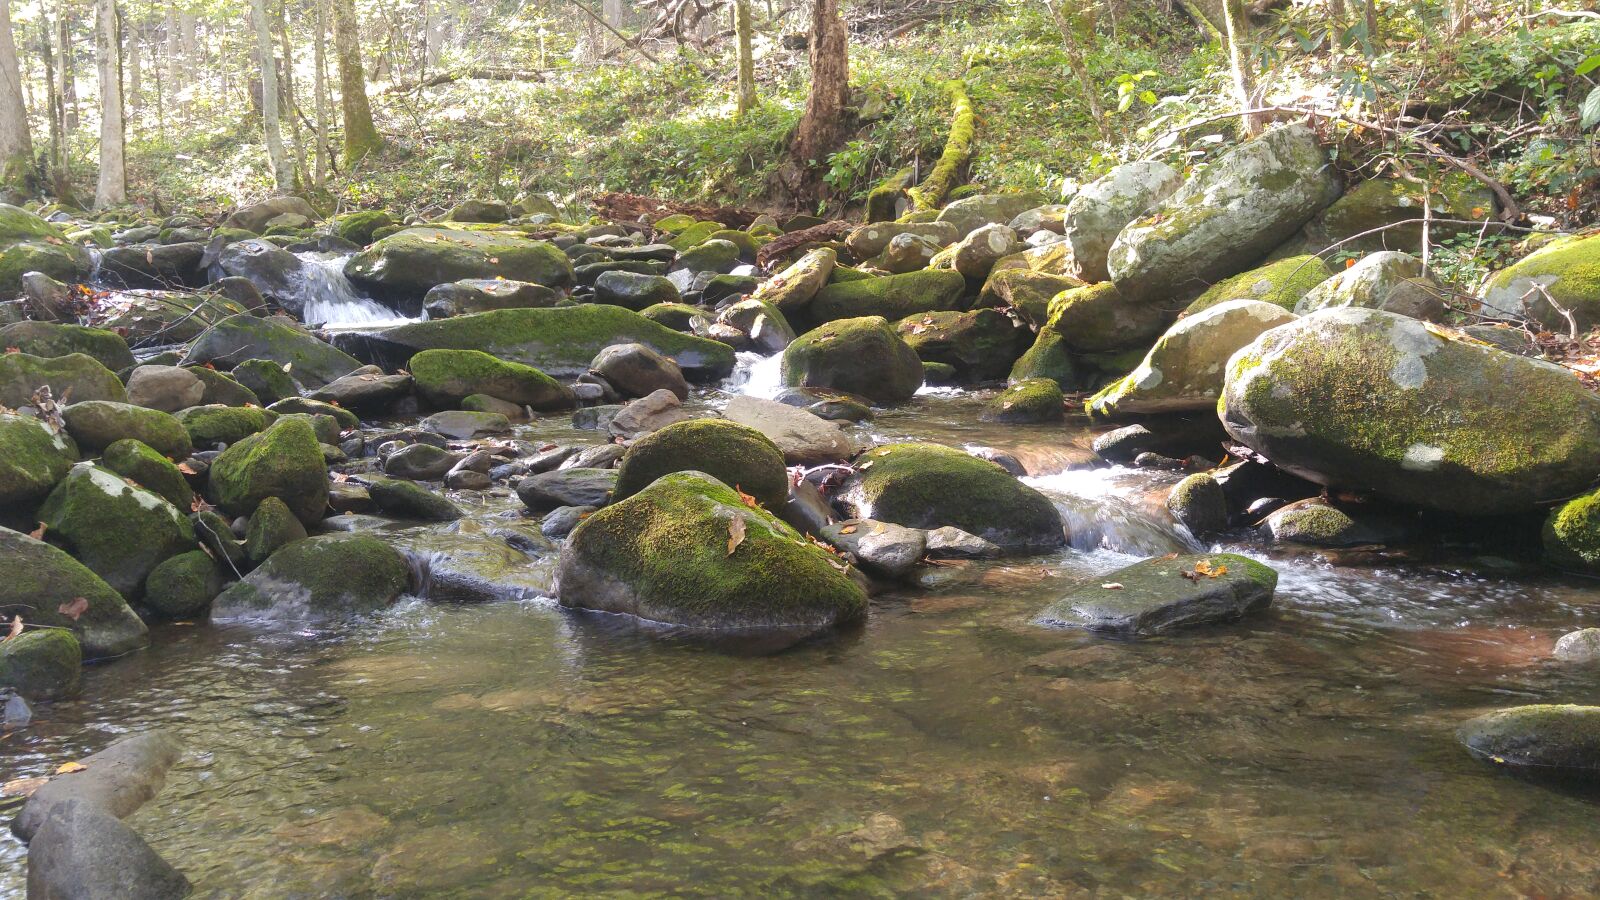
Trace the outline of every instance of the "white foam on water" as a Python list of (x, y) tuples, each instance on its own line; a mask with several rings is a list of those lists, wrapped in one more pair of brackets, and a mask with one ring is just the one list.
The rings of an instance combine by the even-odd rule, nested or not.
[(350, 256), (305, 252), (297, 255), (303, 262), (301, 292), (304, 298), (302, 319), (305, 323), (332, 326), (399, 324), (413, 320), (399, 315), (396, 311), (358, 293), (342, 271)]
[(773, 400), (783, 389), (781, 370), (782, 353), (766, 356), (753, 352), (738, 352), (736, 356), (736, 367), (723, 385), (722, 390), (727, 393)]

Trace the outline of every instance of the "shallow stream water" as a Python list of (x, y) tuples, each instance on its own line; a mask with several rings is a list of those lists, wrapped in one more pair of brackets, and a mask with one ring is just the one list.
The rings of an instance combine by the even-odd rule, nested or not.
[[(848, 896), (1587, 896), (1600, 884), (1600, 822), (1592, 800), (1500, 775), (1470, 758), (1452, 739), (1458, 722), (1488, 709), (1529, 702), (1593, 702), (1600, 675), (1553, 664), (1549, 649), (1563, 632), (1600, 622), (1600, 583), (1569, 580), (1493, 557), (1337, 566), (1322, 556), (1274, 556), (1282, 577), (1272, 611), (1248, 622), (1130, 643), (1031, 626), (1031, 617), (1075, 582), (1193, 542), (1159, 511), (1165, 475), (1086, 468), (1087, 428), (978, 425), (975, 397), (928, 395), (861, 430), (871, 441), (911, 437), (1014, 451), (1069, 514), (1077, 546), (1049, 556), (933, 569), (922, 586), (876, 596), (864, 627), (763, 656), (642, 634), (618, 619), (569, 614), (543, 598), (454, 607), (413, 599), (375, 619), (322, 630), (225, 623), (160, 626), (149, 651), (89, 670), (80, 699), (38, 707), (35, 725), (0, 742), (0, 780), (44, 773), (134, 730), (169, 727), (188, 748), (161, 795), (129, 821), (207, 897)], [(516, 499), (504, 491), (472, 508), (468, 533), (517, 525)], [(0, 843), (0, 897), (23, 895), (23, 848)], [(524, 436), (598, 441), (551, 418)], [(530, 584), (546, 584), (553, 550), (533, 550), (526, 563)], [(395, 535), (426, 545), (428, 528)]]

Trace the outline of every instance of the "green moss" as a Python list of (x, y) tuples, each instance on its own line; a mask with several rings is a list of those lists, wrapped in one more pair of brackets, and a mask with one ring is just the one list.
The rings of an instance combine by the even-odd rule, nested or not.
[(191, 508), (194, 492), (182, 473), (172, 461), (145, 443), (134, 439), (120, 439), (105, 447), (102, 462), (105, 467), (123, 477), (131, 479), (142, 487), (162, 497), (181, 511)]
[(233, 615), (272, 610), (279, 616), (296, 619), (366, 614), (386, 608), (411, 586), (410, 567), (399, 551), (383, 541), (365, 534), (334, 534), (303, 539), (283, 547), (254, 572), (219, 595), (214, 603), (219, 614)]
[(1271, 303), (1290, 311), (1311, 290), (1333, 275), (1333, 271), (1318, 256), (1304, 255), (1284, 258), (1221, 281), (1211, 287), (1187, 307), (1186, 315), (1192, 315), (1221, 303), (1237, 299), (1252, 299)]
[(29, 321), (17, 323), (0, 328), (0, 346), (8, 350), (14, 347), (25, 353), (41, 357), (57, 357), (78, 352), (90, 356), (112, 371), (119, 371), (132, 366), (135, 360), (125, 340), (113, 331), (76, 325)]
[(923, 382), (922, 362), (881, 316), (833, 320), (797, 338), (784, 352), (781, 363), (784, 384), (793, 387), (823, 388), (858, 395), (880, 403), (901, 403), (910, 399)]
[(1064, 395), (1058, 383), (1048, 378), (1033, 378), (1014, 383), (994, 399), (984, 410), (982, 417), (985, 421), (1019, 424), (1058, 421), (1064, 418)]
[(376, 241), (370, 248), (350, 259), (344, 271), (351, 280), (381, 291), (420, 299), (433, 286), (465, 279), (498, 277), (555, 287), (565, 287), (573, 282), (572, 266), (566, 254), (548, 242), (530, 241), (514, 233), (448, 228), (423, 227), (407, 229)]
[(55, 485), (65, 476), (77, 460), (77, 448), (66, 433), (54, 433), (36, 418), (0, 412), (0, 507), (19, 514), (44, 499)]
[(870, 223), (894, 221), (899, 215), (899, 204), (903, 197), (907, 199), (907, 189), (915, 183), (916, 169), (908, 166), (896, 172), (873, 188), (866, 198), (865, 222)]
[(1137, 345), (1161, 333), (1175, 316), (1154, 303), (1127, 298), (1111, 281), (1064, 291), (1051, 301), (1048, 327), (1060, 335), (1069, 348), (1077, 352), (1093, 353), (1117, 350)]
[(0, 297), (20, 293), (22, 276), (29, 272), (40, 272), (58, 281), (69, 283), (78, 282), (88, 277), (93, 266), (87, 254), (81, 247), (37, 241), (26, 241), (7, 245), (0, 244)]
[(927, 211), (937, 209), (955, 185), (971, 157), (976, 130), (975, 113), (964, 82), (952, 81), (946, 85), (952, 104), (952, 122), (948, 140), (940, 157), (926, 179), (916, 187), (907, 191), (916, 211)]
[(223, 578), (215, 561), (204, 551), (196, 550), (174, 556), (164, 562), (149, 575), (143, 606), (159, 618), (171, 620), (195, 618), (204, 614), (214, 598), (223, 589)]
[(978, 308), (1012, 309), (1026, 323), (1036, 329), (1048, 323), (1050, 302), (1065, 291), (1086, 286), (1083, 282), (1073, 277), (1037, 271), (1027, 268), (996, 268), (988, 278), (974, 306)]
[(233, 444), (266, 428), (268, 424), (268, 415), (264, 410), (254, 407), (237, 407), (218, 405), (205, 405), (185, 409), (179, 412), (176, 417), (186, 430), (194, 447), (211, 448), (224, 444)]
[(867, 316), (881, 316), (894, 321), (914, 314), (959, 309), (966, 289), (966, 280), (957, 272), (925, 270), (908, 273), (828, 285), (820, 290), (806, 309), (806, 318), (818, 323), (839, 319)]
[(1486, 303), (1500, 309), (1515, 311), (1514, 302), (1520, 301), (1534, 283), (1542, 285), (1544, 291), (1534, 291), (1526, 301), (1527, 310), (1546, 327), (1563, 332), (1569, 327), (1564, 317), (1548, 300), (1573, 313), (1579, 327), (1585, 329), (1600, 325), (1600, 235), (1566, 236), (1550, 243), (1511, 266), (1495, 274), (1485, 287)]
[[(1372, 178), (1349, 190), (1318, 217), (1307, 229), (1322, 246), (1365, 235), (1341, 246), (1346, 249), (1373, 252), (1388, 249), (1411, 253), (1418, 252), (1422, 242), (1422, 224), (1417, 222), (1367, 234), (1388, 225), (1424, 216), (1423, 192), (1416, 184), (1396, 178)], [(1480, 182), (1464, 173), (1450, 172), (1430, 187), (1431, 214), (1439, 219), (1486, 220), (1496, 215), (1497, 205), (1492, 192)], [(1429, 233), (1436, 244), (1453, 235), (1478, 231), (1474, 226), (1434, 222)]]
[(711, 317), (707, 310), (682, 303), (657, 303), (642, 310), (640, 314), (644, 317), (674, 330), (682, 332), (690, 332), (693, 327), (692, 323), (697, 318), (709, 321)]
[[(771, 514), (745, 505), (734, 489), (698, 471), (667, 474), (637, 494), (589, 516), (572, 534), (561, 561), (561, 602), (570, 606), (588, 606), (599, 601), (598, 592), (577, 589), (591, 582), (625, 585), (625, 595), (604, 607), (658, 621), (694, 627), (758, 627), (817, 626), (860, 619), (868, 612), (865, 591), (845, 574), (846, 564), (807, 540)], [(733, 520), (741, 520), (744, 535), (729, 552)]]
[(67, 428), (85, 453), (97, 453), (126, 438), (136, 439), (161, 454), (176, 459), (186, 458), (192, 451), (192, 444), (187, 431), (178, 419), (167, 413), (130, 404), (107, 401), (85, 401), (67, 406), (63, 413)]
[(307, 537), (306, 529), (284, 502), (276, 497), (268, 497), (263, 499), (250, 517), (244, 543), (247, 560), (253, 565), (259, 565), (284, 546)]
[(264, 498), (275, 496), (283, 500), (304, 524), (321, 521), (327, 506), (327, 471), (320, 446), (310, 425), (301, 420), (283, 417), (261, 432), (244, 438), (231, 446), (214, 460), (209, 473), (209, 489), (214, 502), (231, 516), (251, 515)]
[(714, 234), (725, 229), (721, 223), (708, 221), (700, 221), (684, 228), (680, 231), (667, 243), (681, 253), (697, 246), (707, 240)]
[(160, 561), (195, 547), (196, 538), (191, 524), (184, 514), (157, 494), (132, 484), (108, 470), (90, 463), (79, 463), (52, 492), (39, 511), (39, 521), (47, 526), (46, 540), (65, 549), (126, 598), (137, 599), (142, 593), (145, 579)]
[(695, 225), (697, 220), (692, 216), (680, 213), (666, 216), (656, 221), (652, 226), (659, 232), (676, 235)]
[(1023, 350), (1029, 332), (1017, 327), (1010, 318), (992, 309), (978, 309), (966, 312), (935, 312), (911, 316), (897, 323), (897, 331), (923, 361), (943, 363), (952, 367), (957, 378), (968, 383), (1004, 379)]
[(49, 386), (56, 401), (72, 402), (99, 400), (126, 402), (125, 387), (114, 373), (91, 357), (77, 353), (51, 358), (38, 357), (27, 353), (0, 353), (0, 406), (19, 408), (30, 404), (38, 387)]
[(328, 416), (333, 418), (344, 431), (358, 428), (360, 424), (359, 418), (352, 412), (328, 402), (299, 397), (292, 397), (274, 403), (266, 409), (270, 412), (281, 416), (292, 415)]
[(58, 228), (41, 217), (20, 207), (0, 202), (0, 244), (29, 240), (64, 239), (64, 235)]
[(1551, 511), (1543, 527), (1543, 541), (1548, 560), (1558, 566), (1592, 572), (1600, 572), (1600, 492), (1591, 492), (1566, 502)]
[(1013, 365), (1008, 380), (1014, 382), (1038, 378), (1047, 378), (1056, 382), (1064, 390), (1074, 390), (1078, 381), (1070, 349), (1057, 331), (1046, 325), (1039, 330), (1032, 345)]
[(318, 388), (361, 367), (359, 361), (300, 329), (279, 321), (242, 314), (227, 317), (211, 327), (192, 343), (183, 361), (184, 366), (203, 365), (210, 362), (220, 368), (229, 369), (237, 362), (248, 359), (267, 360), (290, 369), (295, 380), (312, 389)]
[(696, 419), (675, 423), (637, 440), (621, 459), (614, 498), (624, 499), (641, 491), (663, 475), (683, 471), (703, 472), (756, 498), (758, 502), (770, 509), (780, 509), (788, 499), (788, 479), (782, 451), (763, 434), (749, 427), (720, 419)]
[(69, 696), (77, 691), (82, 663), (82, 650), (76, 637), (66, 629), (47, 628), (26, 631), (0, 643), (0, 687), (9, 687), (30, 700), (48, 700)]
[(567, 388), (536, 368), (504, 360), (476, 350), (426, 350), (412, 357), (410, 367), (418, 392), (431, 403), (454, 406), (467, 396), (484, 394), (520, 405), (528, 405), (540, 410), (569, 409), (573, 404), (572, 394)]

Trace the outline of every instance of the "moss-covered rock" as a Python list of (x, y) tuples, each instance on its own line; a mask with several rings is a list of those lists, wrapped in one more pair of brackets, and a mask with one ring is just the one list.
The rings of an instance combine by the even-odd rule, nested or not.
[(1323, 484), (1373, 491), (1406, 503), (1472, 515), (1522, 512), (1587, 489), (1600, 469), (1600, 400), (1569, 371), (1482, 345), (1453, 340), (1412, 318), (1354, 307), (1317, 312), (1266, 332), (1230, 360), (1219, 410), (1228, 433), (1286, 470)]
[(338, 215), (329, 220), (329, 229), (332, 234), (360, 245), (364, 246), (372, 242), (374, 232), (378, 229), (395, 225), (394, 218), (385, 210), (359, 210)]
[(1513, 771), (1531, 775), (1579, 778), (1592, 781), (1600, 776), (1600, 707), (1571, 705), (1529, 705), (1500, 710), (1469, 720), (1458, 729), (1457, 738), (1476, 758)]
[(921, 386), (923, 379), (922, 362), (884, 318), (875, 316), (832, 321), (799, 337), (786, 348), (781, 361), (783, 382), (786, 386), (830, 389), (860, 396), (884, 404), (902, 403), (910, 399)]
[(1227, 302), (1183, 318), (1166, 331), (1133, 372), (1104, 388), (1084, 404), (1090, 415), (1115, 416), (1214, 408), (1223, 388), (1225, 369), (1231, 356), (1266, 331), (1294, 320), (1296, 316), (1275, 304), (1245, 299)]
[(866, 592), (850, 577), (846, 564), (810, 542), (768, 512), (746, 506), (732, 488), (701, 472), (679, 472), (663, 477), (632, 497), (598, 511), (580, 523), (562, 550), (558, 571), (558, 595), (563, 605), (633, 615), (649, 621), (693, 628), (736, 629), (792, 628), (819, 629), (863, 618), (867, 611)]
[(15, 206), (0, 203), (0, 297), (12, 296), (21, 290), (21, 277), (24, 273), (38, 271), (62, 282), (79, 282), (88, 277), (93, 268), (92, 259), (85, 249), (69, 242), (58, 228), (37, 215)]
[(195, 406), (181, 411), (175, 416), (188, 433), (190, 440), (196, 447), (208, 449), (223, 445), (230, 445), (265, 429), (269, 421), (267, 412), (257, 407), (234, 407), (219, 405)]
[(248, 359), (235, 366), (230, 374), (237, 382), (255, 394), (261, 404), (270, 405), (284, 399), (298, 396), (301, 390), (299, 386), (281, 364), (261, 359)]
[(1323, 309), (1350, 306), (1378, 309), (1429, 321), (1441, 321), (1448, 310), (1443, 299), (1447, 292), (1426, 275), (1420, 259), (1405, 253), (1383, 251), (1370, 254), (1311, 289), (1294, 307), (1296, 312), (1303, 314)]
[(222, 369), (230, 368), (238, 361), (249, 359), (267, 360), (287, 369), (296, 381), (310, 389), (319, 388), (360, 367), (360, 362), (310, 334), (279, 319), (266, 319), (248, 315), (235, 315), (224, 319), (209, 328), (191, 344), (182, 362), (186, 366), (203, 366), (209, 362)]
[(523, 308), (545, 308), (554, 306), (566, 296), (560, 290), (532, 283), (502, 279), (465, 279), (460, 281), (436, 286), (428, 291), (423, 300), (423, 312), (427, 318), (438, 319), (502, 309)]
[(980, 194), (955, 200), (942, 208), (936, 221), (955, 225), (961, 238), (971, 234), (984, 226), (993, 224), (1004, 225), (1020, 214), (1046, 203), (1046, 198), (1039, 194), (1030, 192)]
[(1221, 281), (1210, 287), (1188, 306), (1185, 314), (1194, 315), (1221, 303), (1242, 299), (1255, 300), (1274, 304), (1286, 310), (1295, 311), (1299, 302), (1313, 289), (1322, 284), (1335, 273), (1318, 256), (1298, 255), (1279, 259)]
[(1077, 275), (1089, 283), (1109, 280), (1107, 257), (1113, 243), (1122, 229), (1168, 197), (1182, 185), (1182, 176), (1160, 161), (1136, 161), (1117, 166), (1078, 192), (1067, 205), (1064, 227), (1065, 243), (1071, 250)]
[(359, 428), (360, 420), (353, 412), (327, 402), (303, 397), (292, 397), (277, 402), (268, 407), (267, 411), (279, 417), (299, 415), (332, 417), (343, 431)]
[[(59, 548), (16, 531), (0, 528), (0, 613), (8, 620), (19, 614), (30, 624), (64, 628), (76, 634), (85, 655), (91, 659), (119, 655), (147, 645), (148, 629), (117, 592), (92, 571)], [(73, 611), (79, 598), (87, 604), (75, 618), (61, 610)]]
[(51, 358), (38, 357), (27, 353), (0, 353), (0, 406), (18, 408), (31, 404), (33, 396), (39, 387), (48, 386), (56, 402), (74, 402), (100, 400), (126, 402), (125, 387), (114, 373), (91, 357), (79, 353)]
[(855, 518), (868, 518), (927, 530), (950, 525), (989, 541), (1013, 553), (1041, 551), (1061, 546), (1066, 541), (1060, 515), (1048, 498), (1024, 484), (1000, 466), (952, 448), (927, 442), (885, 445), (862, 454), (856, 461), (856, 471), (839, 490), (838, 497)]
[(1078, 379), (1074, 362), (1069, 348), (1058, 332), (1047, 326), (1039, 330), (1031, 347), (1018, 358), (1008, 376), (1008, 381), (1012, 383), (1039, 378), (1047, 378), (1056, 382), (1064, 391), (1076, 389)]
[(681, 253), (697, 246), (707, 240), (714, 234), (725, 229), (721, 223), (709, 221), (699, 221), (680, 228), (668, 243), (671, 247)]
[(302, 522), (308, 524), (320, 521), (327, 507), (328, 475), (320, 445), (312, 428), (302, 420), (283, 417), (261, 432), (239, 440), (217, 457), (209, 470), (209, 495), (223, 511), (234, 516), (251, 515), (263, 499), (274, 496), (284, 501)]
[(345, 275), (353, 281), (379, 294), (407, 301), (420, 301), (431, 287), (464, 279), (490, 279), (498, 277), (559, 288), (572, 284), (573, 270), (566, 254), (548, 242), (529, 240), (516, 233), (427, 227), (409, 228), (381, 239), (346, 263)]
[(1290, 504), (1272, 512), (1257, 528), (1260, 536), (1271, 543), (1287, 543), (1319, 547), (1346, 547), (1387, 542), (1403, 535), (1401, 530), (1376, 517), (1362, 516), (1361, 520), (1319, 498), (1311, 498)]
[(411, 585), (411, 569), (404, 556), (386, 542), (365, 534), (337, 534), (307, 538), (283, 547), (256, 570), (218, 595), (213, 603), (213, 615), (228, 618), (267, 618), (285, 622), (312, 621), (373, 613), (392, 605)]
[(69, 472), (40, 508), (39, 519), (46, 527), (46, 539), (67, 551), (126, 598), (133, 600), (142, 595), (145, 579), (161, 561), (196, 547), (195, 533), (185, 514), (161, 497), (93, 463), (80, 463)]
[[(1343, 248), (1366, 252), (1392, 250), (1410, 253), (1418, 252), (1422, 242), (1422, 224), (1419, 220), (1424, 217), (1425, 205), (1422, 188), (1414, 183), (1396, 178), (1373, 178), (1356, 185), (1309, 223), (1305, 228), (1313, 244), (1321, 248), (1345, 241)], [(1488, 221), (1497, 215), (1498, 205), (1492, 192), (1480, 182), (1464, 173), (1450, 172), (1431, 188), (1428, 206), (1436, 219)], [(1480, 226), (1436, 221), (1431, 224), (1430, 236), (1436, 243), (1458, 234), (1477, 233)]]
[(1186, 476), (1168, 493), (1167, 507), (1177, 521), (1197, 537), (1202, 538), (1226, 530), (1228, 523), (1227, 499), (1220, 482), (1210, 473), (1196, 473)]
[(229, 375), (203, 366), (197, 366), (189, 369), (205, 387), (200, 403), (210, 405), (222, 405), (235, 407), (260, 406), (263, 402), (254, 392)]
[(1005, 315), (993, 309), (978, 309), (965, 312), (935, 312), (911, 316), (898, 322), (895, 329), (922, 361), (949, 364), (954, 370), (956, 380), (966, 383), (998, 380), (1006, 377), (1017, 358), (1024, 351), (1029, 334)]
[(1131, 298), (1171, 304), (1244, 269), (1266, 255), (1338, 196), (1337, 179), (1312, 131), (1300, 123), (1273, 129), (1228, 151), (1145, 216), (1131, 222), (1118, 235), (1108, 254), (1108, 271), (1120, 290)]
[(84, 454), (98, 453), (121, 439), (135, 439), (151, 447), (159, 453), (174, 459), (183, 459), (192, 453), (192, 442), (182, 423), (176, 418), (166, 413), (129, 404), (109, 401), (85, 401), (71, 404), (62, 411), (67, 429)]
[(727, 273), (739, 265), (741, 253), (739, 246), (733, 242), (720, 238), (709, 238), (695, 246), (681, 252), (674, 265), (674, 269), (698, 273)]
[(1516, 263), (1496, 273), (1485, 286), (1481, 310), (1486, 314), (1497, 316), (1529, 315), (1549, 329), (1564, 332), (1570, 327), (1565, 318), (1549, 301), (1572, 313), (1579, 329), (1589, 329), (1600, 323), (1600, 234), (1567, 236), (1550, 242)]
[(363, 476), (372, 502), (385, 514), (399, 518), (435, 522), (454, 521), (463, 517), (461, 509), (447, 498), (427, 488), (408, 480), (379, 476)]
[(119, 371), (132, 366), (135, 360), (124, 338), (116, 332), (98, 328), (26, 320), (0, 328), (0, 348), (16, 348), (22, 352), (41, 357), (55, 357), (78, 353), (90, 356), (112, 371)]
[(223, 588), (224, 578), (215, 561), (204, 550), (196, 550), (171, 557), (156, 568), (147, 579), (146, 592), (141, 606), (159, 618), (166, 620), (194, 619), (205, 615), (212, 601)]
[(503, 310), (442, 320), (408, 324), (361, 336), (361, 340), (386, 368), (408, 368), (413, 355), (428, 349), (480, 350), (500, 359), (533, 367), (558, 378), (576, 377), (586, 372), (590, 361), (605, 347), (620, 343), (641, 343), (666, 356), (673, 358), (690, 378), (703, 381), (725, 378), (735, 367), (734, 349), (716, 341), (683, 334), (621, 307), (604, 304), (583, 304), (569, 307)]
[(855, 229), (846, 237), (846, 247), (857, 261), (868, 260), (881, 254), (895, 237), (904, 234), (910, 234), (926, 238), (942, 248), (954, 243), (964, 235), (954, 223), (929, 221), (918, 223), (903, 222), (867, 224)]
[[(1234, 620), (1269, 607), (1278, 579), (1276, 571), (1247, 557), (1225, 554), (1183, 555), (1146, 560), (1086, 582), (1043, 611), (1036, 620), (1039, 625), (1081, 627), (1092, 631), (1130, 636), (1150, 636), (1185, 628)], [(1107, 584), (1121, 585), (1114, 589)]]
[(19, 514), (42, 501), (67, 474), (77, 460), (78, 450), (68, 434), (54, 431), (39, 420), (26, 416), (0, 412), (0, 509)]
[(679, 332), (691, 333), (709, 326), (714, 317), (708, 310), (699, 307), (681, 303), (654, 304), (639, 313), (645, 318)]
[(1065, 399), (1061, 388), (1057, 382), (1048, 378), (1036, 378), (1019, 381), (1011, 385), (988, 403), (980, 417), (985, 421), (1012, 424), (1033, 424), (1063, 420)]
[(283, 501), (275, 497), (269, 497), (262, 500), (250, 517), (245, 537), (245, 550), (248, 561), (253, 565), (259, 565), (284, 546), (307, 537), (305, 527)]
[(773, 305), (781, 312), (788, 314), (804, 310), (828, 282), (837, 261), (837, 252), (830, 248), (821, 247), (809, 251), (800, 259), (763, 283), (752, 296), (756, 299)]
[(956, 272), (929, 270), (828, 285), (820, 290), (806, 309), (805, 318), (811, 321), (821, 323), (839, 319), (875, 316), (896, 320), (919, 313), (960, 309), (967, 281)]
[(1024, 268), (1006, 268), (993, 271), (974, 304), (975, 308), (1010, 308), (1024, 322), (1037, 330), (1048, 322), (1051, 301), (1065, 291), (1086, 286), (1083, 282), (1073, 277), (1039, 272)]
[(1125, 295), (1110, 281), (1065, 291), (1051, 301), (1048, 328), (1060, 336), (1069, 349), (1078, 353), (1101, 353), (1140, 345), (1157, 335), (1173, 320), (1175, 313), (1155, 303), (1137, 300)]
[(477, 350), (426, 350), (411, 358), (411, 370), (418, 392), (432, 404), (452, 407), (470, 395), (481, 394), (546, 411), (570, 408), (576, 402), (570, 389), (533, 367), (503, 360)]
[(49, 700), (69, 696), (77, 691), (82, 664), (82, 649), (76, 637), (66, 629), (47, 628), (26, 631), (0, 643), (0, 687), (9, 687), (30, 700)]
[(113, 331), (135, 345), (185, 343), (199, 336), (206, 328), (225, 317), (250, 311), (243, 304), (216, 294), (158, 290), (118, 291), (109, 303), (94, 312), (87, 320), (97, 328)]
[(755, 429), (726, 420), (708, 418), (678, 422), (637, 440), (621, 458), (614, 498), (625, 499), (643, 490), (662, 476), (673, 472), (692, 471), (703, 472), (750, 495), (769, 509), (780, 509), (788, 498), (788, 480), (783, 453), (775, 443)]
[(103, 450), (102, 464), (111, 471), (160, 496), (181, 511), (188, 510), (192, 504), (194, 492), (182, 473), (172, 461), (153, 448), (139, 440), (129, 438), (115, 441)]
[(1567, 501), (1551, 510), (1543, 529), (1543, 541), (1547, 560), (1558, 567), (1588, 572), (1600, 572), (1600, 491), (1591, 491)]

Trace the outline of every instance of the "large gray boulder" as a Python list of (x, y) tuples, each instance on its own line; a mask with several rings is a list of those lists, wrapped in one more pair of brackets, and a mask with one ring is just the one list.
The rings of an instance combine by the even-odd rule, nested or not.
[(259, 318), (244, 313), (227, 317), (209, 328), (191, 344), (181, 364), (186, 366), (212, 364), (224, 370), (247, 359), (266, 360), (286, 368), (302, 386), (312, 389), (319, 388), (361, 367), (360, 362), (307, 332), (280, 319)]
[(120, 655), (147, 645), (148, 629), (122, 597), (101, 578), (63, 550), (19, 532), (0, 527), (0, 614), (8, 619), (21, 614), (29, 624), (67, 628), (77, 636), (85, 657), (91, 659)]
[(1405, 503), (1470, 515), (1525, 512), (1586, 490), (1600, 470), (1600, 400), (1571, 371), (1479, 344), (1456, 341), (1414, 319), (1376, 310), (1348, 307), (1314, 313), (1265, 333), (1230, 359), (1219, 411), (1228, 434), (1284, 469), (1321, 484), (1372, 491)]
[(1540, 704), (1515, 707), (1482, 715), (1466, 722), (1457, 731), (1458, 740), (1477, 758), (1525, 774), (1578, 778), (1591, 781), (1600, 776), (1600, 707), (1592, 706)]
[(727, 419), (760, 432), (777, 445), (789, 465), (819, 465), (845, 461), (856, 453), (855, 442), (835, 423), (821, 418), (806, 410), (769, 400), (741, 395), (732, 398), (722, 413)]
[(1549, 329), (1564, 332), (1571, 327), (1562, 309), (1571, 314), (1578, 329), (1585, 330), (1600, 324), (1600, 266), (1600, 234), (1565, 236), (1551, 241), (1512, 265), (1494, 274), (1485, 287), (1481, 311), (1485, 314), (1500, 317), (1529, 315)]
[(12, 833), (24, 841), (31, 841), (52, 811), (66, 802), (77, 801), (92, 805), (119, 819), (127, 817), (160, 793), (168, 771), (181, 755), (181, 746), (170, 734), (160, 731), (151, 731), (120, 738), (102, 750), (79, 761), (84, 770), (53, 778), (33, 793), (11, 824)]
[(1303, 314), (1323, 309), (1351, 306), (1378, 309), (1423, 320), (1437, 321), (1443, 318), (1446, 308), (1443, 298), (1447, 292), (1426, 275), (1420, 258), (1396, 251), (1381, 251), (1368, 255), (1314, 287), (1295, 304), (1295, 312)]
[(416, 226), (381, 239), (346, 263), (345, 274), (352, 282), (396, 302), (420, 304), (427, 292), (435, 286), (465, 279), (490, 279), (499, 277), (557, 288), (569, 287), (573, 280), (572, 266), (566, 254), (548, 242), (531, 240), (515, 233)]
[(1273, 129), (1227, 152), (1148, 214), (1130, 223), (1117, 237), (1108, 254), (1108, 274), (1122, 292), (1136, 298), (1172, 304), (1250, 266), (1280, 244), (1338, 196), (1338, 181), (1313, 132), (1304, 125), (1294, 124)]
[(73, 800), (57, 807), (36, 835), (27, 858), (27, 896), (36, 900), (175, 900), (189, 895), (192, 887), (184, 875), (159, 856), (136, 832), (94, 804)]
[(1182, 176), (1160, 161), (1137, 161), (1118, 166), (1077, 193), (1068, 204), (1064, 224), (1064, 232), (1080, 277), (1090, 283), (1108, 280), (1107, 256), (1118, 234), (1131, 222), (1168, 197), (1183, 184)]

